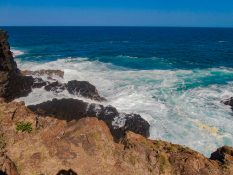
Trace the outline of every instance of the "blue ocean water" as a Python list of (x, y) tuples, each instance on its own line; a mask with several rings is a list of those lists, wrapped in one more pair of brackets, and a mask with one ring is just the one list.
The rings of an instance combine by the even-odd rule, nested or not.
[[(224, 145), (233, 146), (233, 114), (230, 108), (222, 104), (221, 100), (233, 96), (233, 28), (176, 28), (154, 27), (2, 27), (9, 32), (11, 46), (20, 68), (33, 70), (40, 69), (62, 69), (65, 73), (64, 82), (74, 79), (91, 81), (108, 100), (105, 105), (110, 104), (117, 107), (120, 111), (139, 113), (151, 123), (151, 137), (166, 140), (191, 147), (208, 155), (218, 147)], [(27, 104), (39, 103), (55, 97), (59, 98), (70, 97), (66, 92), (58, 96), (40, 89), (35, 91), (27, 97), (19, 100), (25, 100)]]

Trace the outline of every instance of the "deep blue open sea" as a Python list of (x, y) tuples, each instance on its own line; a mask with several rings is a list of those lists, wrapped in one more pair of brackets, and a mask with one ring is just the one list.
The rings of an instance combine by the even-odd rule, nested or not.
[[(181, 28), (149, 27), (1, 27), (9, 32), (11, 46), (20, 69), (28, 69), (32, 70), (43, 69), (62, 69), (65, 73), (64, 82), (74, 79), (89, 81), (97, 87), (100, 93), (109, 100), (103, 105), (111, 104), (121, 111), (138, 113), (151, 123), (151, 138), (167, 140), (176, 143), (185, 145), (208, 155), (218, 147), (224, 145), (233, 146), (233, 114), (230, 107), (223, 105), (220, 101), (233, 96), (233, 28)], [(34, 104), (54, 98), (72, 97), (67, 93), (63, 93), (57, 96), (51, 92), (46, 92), (42, 89), (36, 89), (27, 97), (18, 100), (25, 100), (27, 104)]]

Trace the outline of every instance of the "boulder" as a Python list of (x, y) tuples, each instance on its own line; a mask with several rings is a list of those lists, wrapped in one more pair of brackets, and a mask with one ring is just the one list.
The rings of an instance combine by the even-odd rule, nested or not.
[(70, 94), (78, 95), (95, 100), (100, 101), (106, 100), (102, 97), (101, 98), (95, 86), (86, 81), (82, 81), (72, 80), (73, 81), (69, 81), (66, 85), (67, 89)]
[(218, 149), (214, 152), (211, 155), (210, 159), (213, 160), (217, 160), (221, 162), (222, 163), (227, 163), (227, 161), (232, 161), (233, 163), (233, 148), (228, 146), (224, 146)]
[(150, 127), (149, 123), (145, 120), (139, 115), (135, 114), (131, 114), (119, 113), (115, 107), (109, 106), (105, 107), (102, 105), (91, 103), (93, 104), (89, 104), (80, 100), (74, 99), (53, 99), (52, 101), (48, 101), (40, 104), (28, 106), (28, 108), (40, 115), (50, 115), (63, 120), (69, 121), (74, 120), (78, 120), (87, 116), (93, 117), (97, 117), (99, 120), (103, 120), (109, 127), (112, 134), (116, 140), (122, 139), (127, 131), (131, 131), (149, 138), (149, 127)]

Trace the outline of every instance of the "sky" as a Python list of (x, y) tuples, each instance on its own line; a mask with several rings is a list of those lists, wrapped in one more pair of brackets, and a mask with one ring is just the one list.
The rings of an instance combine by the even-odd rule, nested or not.
[(196, 27), (233, 27), (233, 0), (81, 0), (4, 0), (0, 0), (0, 26), (173, 26)]

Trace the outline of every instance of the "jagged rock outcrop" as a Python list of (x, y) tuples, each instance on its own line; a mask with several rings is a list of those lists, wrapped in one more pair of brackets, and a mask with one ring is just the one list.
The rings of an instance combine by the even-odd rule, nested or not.
[(105, 121), (115, 139), (119, 139), (123, 137), (127, 131), (132, 131), (143, 136), (148, 137), (149, 135), (149, 127), (150, 127), (149, 123), (145, 120), (139, 115), (135, 114), (131, 114), (119, 113), (116, 108), (110, 106), (104, 107), (103, 105), (95, 104), (89, 104), (80, 100), (74, 99), (53, 99), (52, 101), (48, 101), (40, 104), (28, 106), (28, 108), (40, 115), (51, 115), (62, 120), (68, 120), (66, 121), (77, 120), (83, 118), (87, 116), (96, 117), (101, 120)]
[[(0, 123), (5, 137), (7, 154), (18, 168), (19, 173), (24, 175), (39, 174), (56, 174), (61, 170), (71, 170), (79, 175), (107, 175), (111, 174), (116, 175), (186, 175), (232, 175), (233, 171), (232, 148), (228, 147), (221, 148), (217, 151), (219, 155), (224, 154), (224, 161), (219, 161), (223, 158), (213, 158), (209, 159), (197, 152), (182, 146), (158, 140), (150, 140), (140, 135), (128, 131), (120, 142), (115, 142), (108, 127), (104, 122), (93, 117), (86, 117), (79, 120), (75, 120), (67, 121), (52, 117), (39, 115), (34, 113), (30, 110), (22, 103), (13, 102), (7, 103), (0, 101)], [(32, 127), (32, 133), (16, 131), (15, 124), (20, 121), (30, 122)]]
[(101, 97), (98, 92), (95, 86), (94, 86), (88, 82), (87, 81), (83, 81), (71, 80), (73, 81), (69, 81), (66, 85), (66, 87), (69, 93), (72, 94), (76, 95), (80, 95), (84, 97), (99, 101), (103, 101), (106, 99), (102, 97)]
[(52, 91), (56, 93), (59, 93), (64, 91), (65, 90), (66, 90), (71, 94), (88, 98), (98, 101), (103, 101), (107, 100), (105, 98), (100, 96), (95, 86), (86, 81), (81, 81), (73, 80), (66, 83), (61, 83), (57, 81), (53, 82), (48, 82), (48, 84), (44, 87), (46, 91)]
[(31, 89), (34, 83), (34, 81), (33, 77), (29, 76), (23, 76), (21, 75), (19, 70), (17, 67), (16, 63), (10, 50), (10, 47), (8, 41), (8, 37), (6, 32), (2, 30), (0, 30), (0, 97), (3, 97), (8, 100), (12, 100), (15, 98), (23, 96), (27, 96), (31, 91)]

